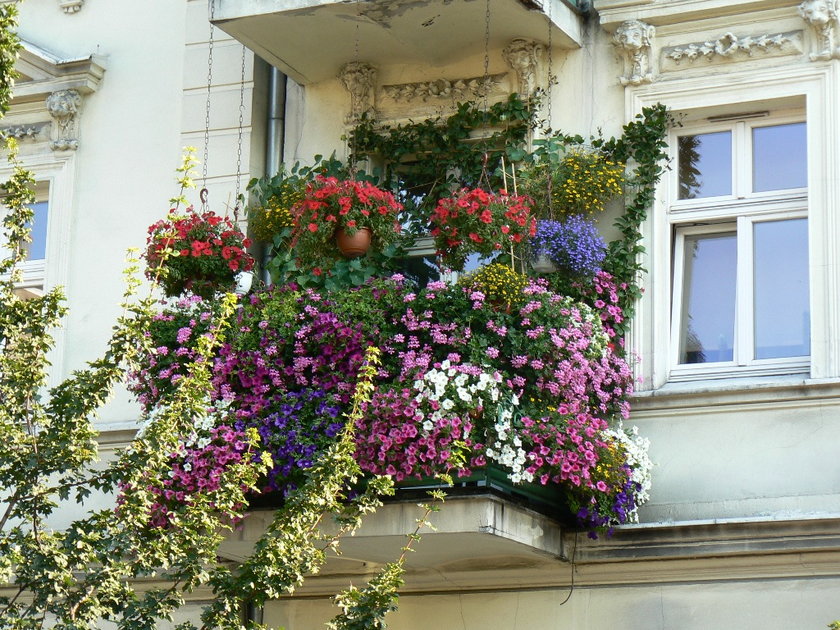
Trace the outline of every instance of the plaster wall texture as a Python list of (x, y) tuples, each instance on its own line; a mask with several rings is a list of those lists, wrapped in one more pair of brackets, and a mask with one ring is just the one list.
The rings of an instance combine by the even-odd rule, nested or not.
[[(84, 98), (80, 114), (79, 149), (69, 158), (73, 168), (70, 234), (62, 236), (70, 253), (65, 288), (70, 310), (54, 362), (57, 379), (100, 355), (119, 310), (118, 303), (123, 290), (122, 273), (127, 247), (143, 248), (147, 227), (167, 213), (168, 199), (176, 194), (175, 172), (184, 146), (193, 145), (202, 159), (204, 138), (209, 25), (206, 2), (155, 0), (148, 2), (87, 2), (78, 13), (64, 14), (55, 1), (21, 3), (19, 36), (63, 59), (102, 55), (106, 71), (98, 90)], [(242, 46), (215, 28), (209, 152), (207, 185), (213, 210), (224, 215), (235, 201)], [(252, 157), (250, 132), (254, 57), (246, 50), (241, 190), (248, 182)], [(140, 411), (125, 391), (120, 391), (98, 418), (103, 430), (132, 427)], [(198, 193), (191, 193), (197, 206)]]
[[(836, 595), (840, 578), (815, 580), (781, 580), (633, 586), (576, 588), (566, 603), (568, 588), (535, 591), (420, 595), (403, 594), (400, 598), (399, 610), (388, 617), (388, 627), (394, 630), (414, 630), (431, 626), (447, 630), (482, 630), (488, 628), (512, 630), (566, 630), (601, 630), (605, 628), (620, 628), (628, 630), (764, 630), (789, 630), (793, 628), (820, 628), (836, 616)], [(319, 630), (337, 611), (328, 600), (272, 602), (265, 610), (265, 623), (297, 630)]]

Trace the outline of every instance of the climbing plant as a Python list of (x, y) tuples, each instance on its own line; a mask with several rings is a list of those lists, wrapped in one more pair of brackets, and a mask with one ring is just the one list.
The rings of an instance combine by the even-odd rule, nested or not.
[(394, 126), (379, 125), (370, 117), (363, 118), (349, 133), (348, 142), (351, 152), (351, 164), (368, 157), (379, 170), (385, 185), (396, 191), (406, 208), (406, 222), (414, 234), (424, 235), (428, 228), (427, 219), (438, 200), (449, 195), (454, 188), (483, 186), (495, 189), (502, 188), (501, 160), (521, 147), (534, 123), (534, 102), (524, 100), (513, 93), (507, 100), (493, 104), (486, 109), (472, 102), (458, 104), (454, 114), (447, 117), (436, 117)]

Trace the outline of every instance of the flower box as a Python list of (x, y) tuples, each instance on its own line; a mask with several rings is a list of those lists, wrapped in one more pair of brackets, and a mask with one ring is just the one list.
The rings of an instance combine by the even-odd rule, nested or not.
[(496, 465), (491, 464), (475, 470), (468, 477), (456, 477), (452, 486), (446, 484), (437, 478), (405, 479), (395, 484), (395, 496), (385, 501), (418, 501), (427, 497), (427, 491), (433, 489), (443, 489), (448, 496), (457, 497), (485, 495), (490, 494), (529, 508), (541, 514), (549, 516), (566, 525), (577, 527), (577, 519), (570, 509), (562, 488), (555, 484), (543, 485), (536, 483), (512, 483), (506, 470)]

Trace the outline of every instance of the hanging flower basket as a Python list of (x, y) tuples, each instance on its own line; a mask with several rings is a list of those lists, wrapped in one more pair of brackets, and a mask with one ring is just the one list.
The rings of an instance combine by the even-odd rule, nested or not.
[(431, 233), (434, 238), (437, 251), (444, 265), (456, 271), (462, 270), (467, 257), (474, 253), (489, 256), (500, 251), (506, 251), (534, 234), (537, 224), (532, 214), (531, 198), (504, 193), (494, 194), (481, 189), (464, 189), (451, 197), (440, 200), (431, 217), (433, 228)]
[(539, 273), (561, 272), (571, 278), (592, 277), (599, 269), (606, 255), (606, 245), (594, 222), (581, 215), (572, 215), (561, 221), (547, 220), (539, 220), (536, 231), (530, 242), (533, 256), (532, 267)]
[(189, 292), (207, 299), (212, 298), (216, 292), (232, 290), (236, 284), (236, 277), (239, 272), (253, 269), (255, 260), (245, 250), (251, 243), (229, 218), (219, 216), (211, 211), (198, 213), (190, 206), (181, 214), (173, 207), (166, 218), (149, 227), (145, 257), (147, 264), (146, 277), (159, 283), (167, 297), (174, 297)]
[(368, 248), (382, 249), (386, 245), (397, 241), (402, 230), (397, 216), (403, 207), (391, 193), (365, 181), (345, 180), (320, 175), (307, 184), (304, 198), (292, 208), (294, 224), (291, 246), (301, 268), (314, 268), (342, 256), (357, 257), (362, 255), (368, 250), (360, 251), (360, 245), (353, 246), (346, 254), (340, 250), (344, 242), (338, 237), (338, 231), (345, 231), (348, 237), (369, 238)]

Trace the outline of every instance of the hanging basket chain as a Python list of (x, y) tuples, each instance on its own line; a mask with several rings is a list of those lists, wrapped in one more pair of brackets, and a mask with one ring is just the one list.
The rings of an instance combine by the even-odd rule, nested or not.
[(208, 42), (208, 68), (205, 118), (204, 141), (202, 167), (202, 192), (201, 196), (202, 204), (202, 211), (206, 210), (207, 192), (208, 159), (209, 151), (210, 119), (211, 92), (212, 82), (213, 54), (214, 44), (214, 27), (212, 22), (215, 14), (215, 0), (209, 0), (209, 18), (210, 30)]
[(243, 134), (245, 106), (244, 102), (245, 88), (246, 64), (246, 47), (242, 44), (241, 63), (240, 96), (239, 110), (238, 131), (237, 157), (236, 168), (236, 180), (235, 203), (233, 211), (234, 221), (238, 223), (241, 200), (240, 196), (242, 169), (241, 170), (242, 159)]
[(490, 0), (486, 0), (485, 9), (485, 22), (484, 45), (484, 66), (483, 85), (482, 89), (483, 95), (483, 108), (486, 121), (488, 110), (489, 82), (489, 50), (490, 28), (491, 15), (490, 10)]
[[(548, 58), (546, 96), (547, 105), (546, 120), (544, 126), (544, 130), (547, 135), (551, 133), (552, 97), (552, 87), (554, 82), (553, 69), (553, 42), (552, 38), (553, 32), (551, 10), (551, 4), (549, 1), (548, 6)], [(547, 181), (548, 197), (548, 213), (549, 219), (553, 220), (554, 216), (552, 186), (552, 178), (549, 172)]]

